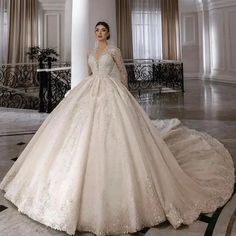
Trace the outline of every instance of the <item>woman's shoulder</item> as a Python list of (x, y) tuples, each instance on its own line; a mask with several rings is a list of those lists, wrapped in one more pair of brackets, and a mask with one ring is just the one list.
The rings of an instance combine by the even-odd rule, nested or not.
[(108, 48), (109, 51), (113, 54), (115, 54), (120, 53), (120, 49), (117, 47), (113, 45), (109, 45)]
[[(107, 47), (107, 51), (114, 55), (115, 54), (120, 53), (121, 52), (119, 48), (113, 45), (108, 45)], [(87, 52), (87, 54), (88, 56), (95, 53), (96, 52), (96, 48), (91, 48), (93, 49), (89, 49)]]

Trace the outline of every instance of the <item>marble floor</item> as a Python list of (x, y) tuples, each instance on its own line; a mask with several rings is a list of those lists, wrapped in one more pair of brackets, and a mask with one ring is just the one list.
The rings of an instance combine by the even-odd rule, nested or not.
[[(206, 132), (220, 140), (228, 149), (232, 155), (236, 165), (236, 85), (230, 85), (222, 83), (205, 82), (198, 80), (185, 81), (185, 96), (172, 94), (167, 96), (159, 97), (152, 93), (143, 94), (138, 98), (140, 103), (152, 119), (161, 119), (177, 117), (186, 125), (197, 130)], [(37, 111), (0, 108), (0, 181), (35, 133), (48, 114), (38, 113)], [(232, 236), (236, 235), (236, 195), (235, 193), (225, 206), (218, 209), (213, 213), (205, 215), (201, 215), (195, 223), (189, 226), (182, 226), (176, 231), (166, 222), (156, 227), (150, 228), (146, 228), (132, 235), (139, 236)], [(52, 229), (34, 221), (17, 211), (16, 207), (3, 198), (4, 193), (0, 190), (0, 236), (53, 236), (66, 236), (66, 234)], [(93, 234), (87, 233), (76, 232), (76, 236), (87, 236)]]

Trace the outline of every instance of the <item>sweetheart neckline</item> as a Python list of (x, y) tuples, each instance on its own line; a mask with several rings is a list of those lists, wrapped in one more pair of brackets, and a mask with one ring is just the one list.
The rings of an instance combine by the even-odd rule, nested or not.
[(108, 50), (107, 48), (99, 57), (99, 59), (96, 58), (96, 53), (95, 48), (93, 52), (93, 53), (90, 54), (90, 56), (91, 54), (97, 64), (103, 56), (107, 54), (111, 56), (111, 55)]
[(106, 53), (108, 50), (109, 45), (107, 45), (103, 50), (99, 56), (98, 58), (97, 55), (97, 48), (94, 49), (94, 56), (96, 61), (99, 61), (102, 55)]

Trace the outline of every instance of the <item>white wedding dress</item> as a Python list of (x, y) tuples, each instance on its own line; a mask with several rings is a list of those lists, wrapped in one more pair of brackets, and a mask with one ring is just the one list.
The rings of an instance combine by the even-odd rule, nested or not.
[(229, 153), (222, 144), (207, 134), (188, 129), (180, 124), (179, 120), (175, 119), (163, 121), (151, 121), (148, 116), (124, 85), (126, 84), (126, 73), (119, 49), (109, 45), (97, 61), (94, 50), (89, 53), (88, 61), (92, 74), (83, 80), (73, 89), (67, 95), (46, 119), (4, 178), (1, 183), (0, 188), (5, 191), (5, 197), (17, 206), (18, 210), (35, 220), (55, 229), (61, 230), (73, 235), (76, 230), (93, 232), (98, 235), (114, 235), (137, 231), (145, 227), (150, 227), (167, 220), (176, 228), (183, 224), (190, 224), (197, 219), (200, 213), (212, 212), (217, 208), (225, 204), (232, 194), (235, 179), (233, 162)]

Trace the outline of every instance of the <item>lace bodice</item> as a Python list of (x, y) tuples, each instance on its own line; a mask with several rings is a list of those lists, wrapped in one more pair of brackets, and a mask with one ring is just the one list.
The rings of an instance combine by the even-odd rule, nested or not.
[(88, 53), (88, 57), (89, 75), (97, 76), (97, 75), (101, 76), (101, 75), (105, 76), (107, 75), (115, 79), (119, 79), (127, 88), (127, 73), (121, 54), (120, 49), (114, 46), (109, 45), (100, 56), (98, 60), (96, 57), (96, 49), (94, 49), (90, 52)]

